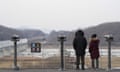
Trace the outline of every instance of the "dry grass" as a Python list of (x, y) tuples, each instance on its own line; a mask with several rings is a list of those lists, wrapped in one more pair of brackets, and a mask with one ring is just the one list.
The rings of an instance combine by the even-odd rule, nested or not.
[[(44, 59), (33, 57), (18, 57), (18, 66), (21, 68), (60, 68), (60, 57), (52, 57)], [(5, 58), (0, 58), (0, 68), (12, 68), (14, 66), (13, 63), (13, 57), (3, 57)], [(75, 64), (75, 58), (69, 57), (65, 57), (65, 67), (68, 68), (74, 68)], [(100, 58), (100, 68), (107, 68), (107, 62), (108, 64), (107, 57), (104, 56)], [(112, 67), (120, 67), (120, 63), (119, 60), (120, 62), (120, 57), (112, 57)], [(89, 67), (91, 67), (91, 62), (89, 57), (86, 57), (85, 62), (86, 62), (86, 66)]]
[[(104, 56), (102, 56), (101, 58), (100, 56), (99, 63), (100, 68), (107, 68), (108, 64), (108, 57)], [(112, 57), (111, 63), (112, 67), (120, 67), (120, 57)], [(89, 67), (91, 67), (91, 63), (90, 65), (91, 61), (89, 57), (86, 57), (86, 65)]]

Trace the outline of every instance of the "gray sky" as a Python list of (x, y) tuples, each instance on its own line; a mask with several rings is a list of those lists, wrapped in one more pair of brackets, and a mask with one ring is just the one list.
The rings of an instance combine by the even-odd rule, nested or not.
[(0, 24), (3, 25), (15, 28), (33, 28), (40, 29), (47, 32), (49, 30), (74, 30), (80, 28), (85, 28), (91, 26), (97, 25), (104, 22), (120, 21), (120, 0), (0, 0)]

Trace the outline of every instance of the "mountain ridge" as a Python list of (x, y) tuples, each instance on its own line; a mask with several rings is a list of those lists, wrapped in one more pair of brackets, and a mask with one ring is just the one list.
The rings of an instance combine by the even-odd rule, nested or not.
[(8, 27), (1, 25), (0, 26), (0, 41), (6, 40), (10, 40), (13, 35), (16, 34), (20, 36), (20, 38), (29, 38), (27, 39), (34, 37), (43, 36), (47, 35), (45, 33), (40, 30), (32, 29), (26, 29), (22, 30)]
[[(54, 29), (51, 33), (47, 34), (41, 31), (42, 30), (32, 29), (27, 29), (23, 30), (15, 29), (3, 26), (0, 25), (0, 40), (5, 40), (10, 39), (13, 34), (17, 34), (20, 35), (21, 38), (26, 38), (36, 41), (36, 40), (40, 40), (41, 37), (43, 37), (45, 41), (49, 44), (54, 44), (59, 43), (58, 40), (58, 36), (61, 34), (65, 35), (67, 38), (65, 43), (68, 44), (72, 44), (72, 43), (74, 36), (75, 32), (77, 29), (73, 31), (54, 31)], [(112, 34), (114, 38), (114, 44), (117, 45), (115, 44), (120, 43), (120, 28), (119, 30), (120, 26), (120, 22), (104, 22), (106, 23), (102, 23), (98, 25), (84, 29), (83, 31), (85, 32), (85, 35), (89, 43), (89, 38), (90, 38), (92, 34), (96, 33), (98, 36), (100, 40), (101, 44), (102, 45), (106, 44), (104, 36), (106, 34)]]

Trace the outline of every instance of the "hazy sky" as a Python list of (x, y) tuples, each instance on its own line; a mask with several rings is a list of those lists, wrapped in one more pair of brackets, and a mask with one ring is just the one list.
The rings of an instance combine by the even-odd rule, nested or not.
[(0, 24), (3, 25), (15, 28), (33, 28), (40, 29), (44, 31), (53, 30), (74, 30), (80, 28), (85, 28), (91, 26), (97, 25), (104, 22), (115, 21), (120, 21), (120, 0), (0, 0)]

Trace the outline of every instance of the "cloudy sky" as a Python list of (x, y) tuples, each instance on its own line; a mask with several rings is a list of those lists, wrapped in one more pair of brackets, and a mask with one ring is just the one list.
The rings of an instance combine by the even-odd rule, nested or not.
[(120, 21), (120, 0), (0, 0), (0, 24), (3, 25), (15, 28), (29, 28), (40, 29), (44, 31), (53, 30), (74, 30), (80, 28), (85, 28), (91, 26), (97, 25), (102, 23), (105, 22)]

